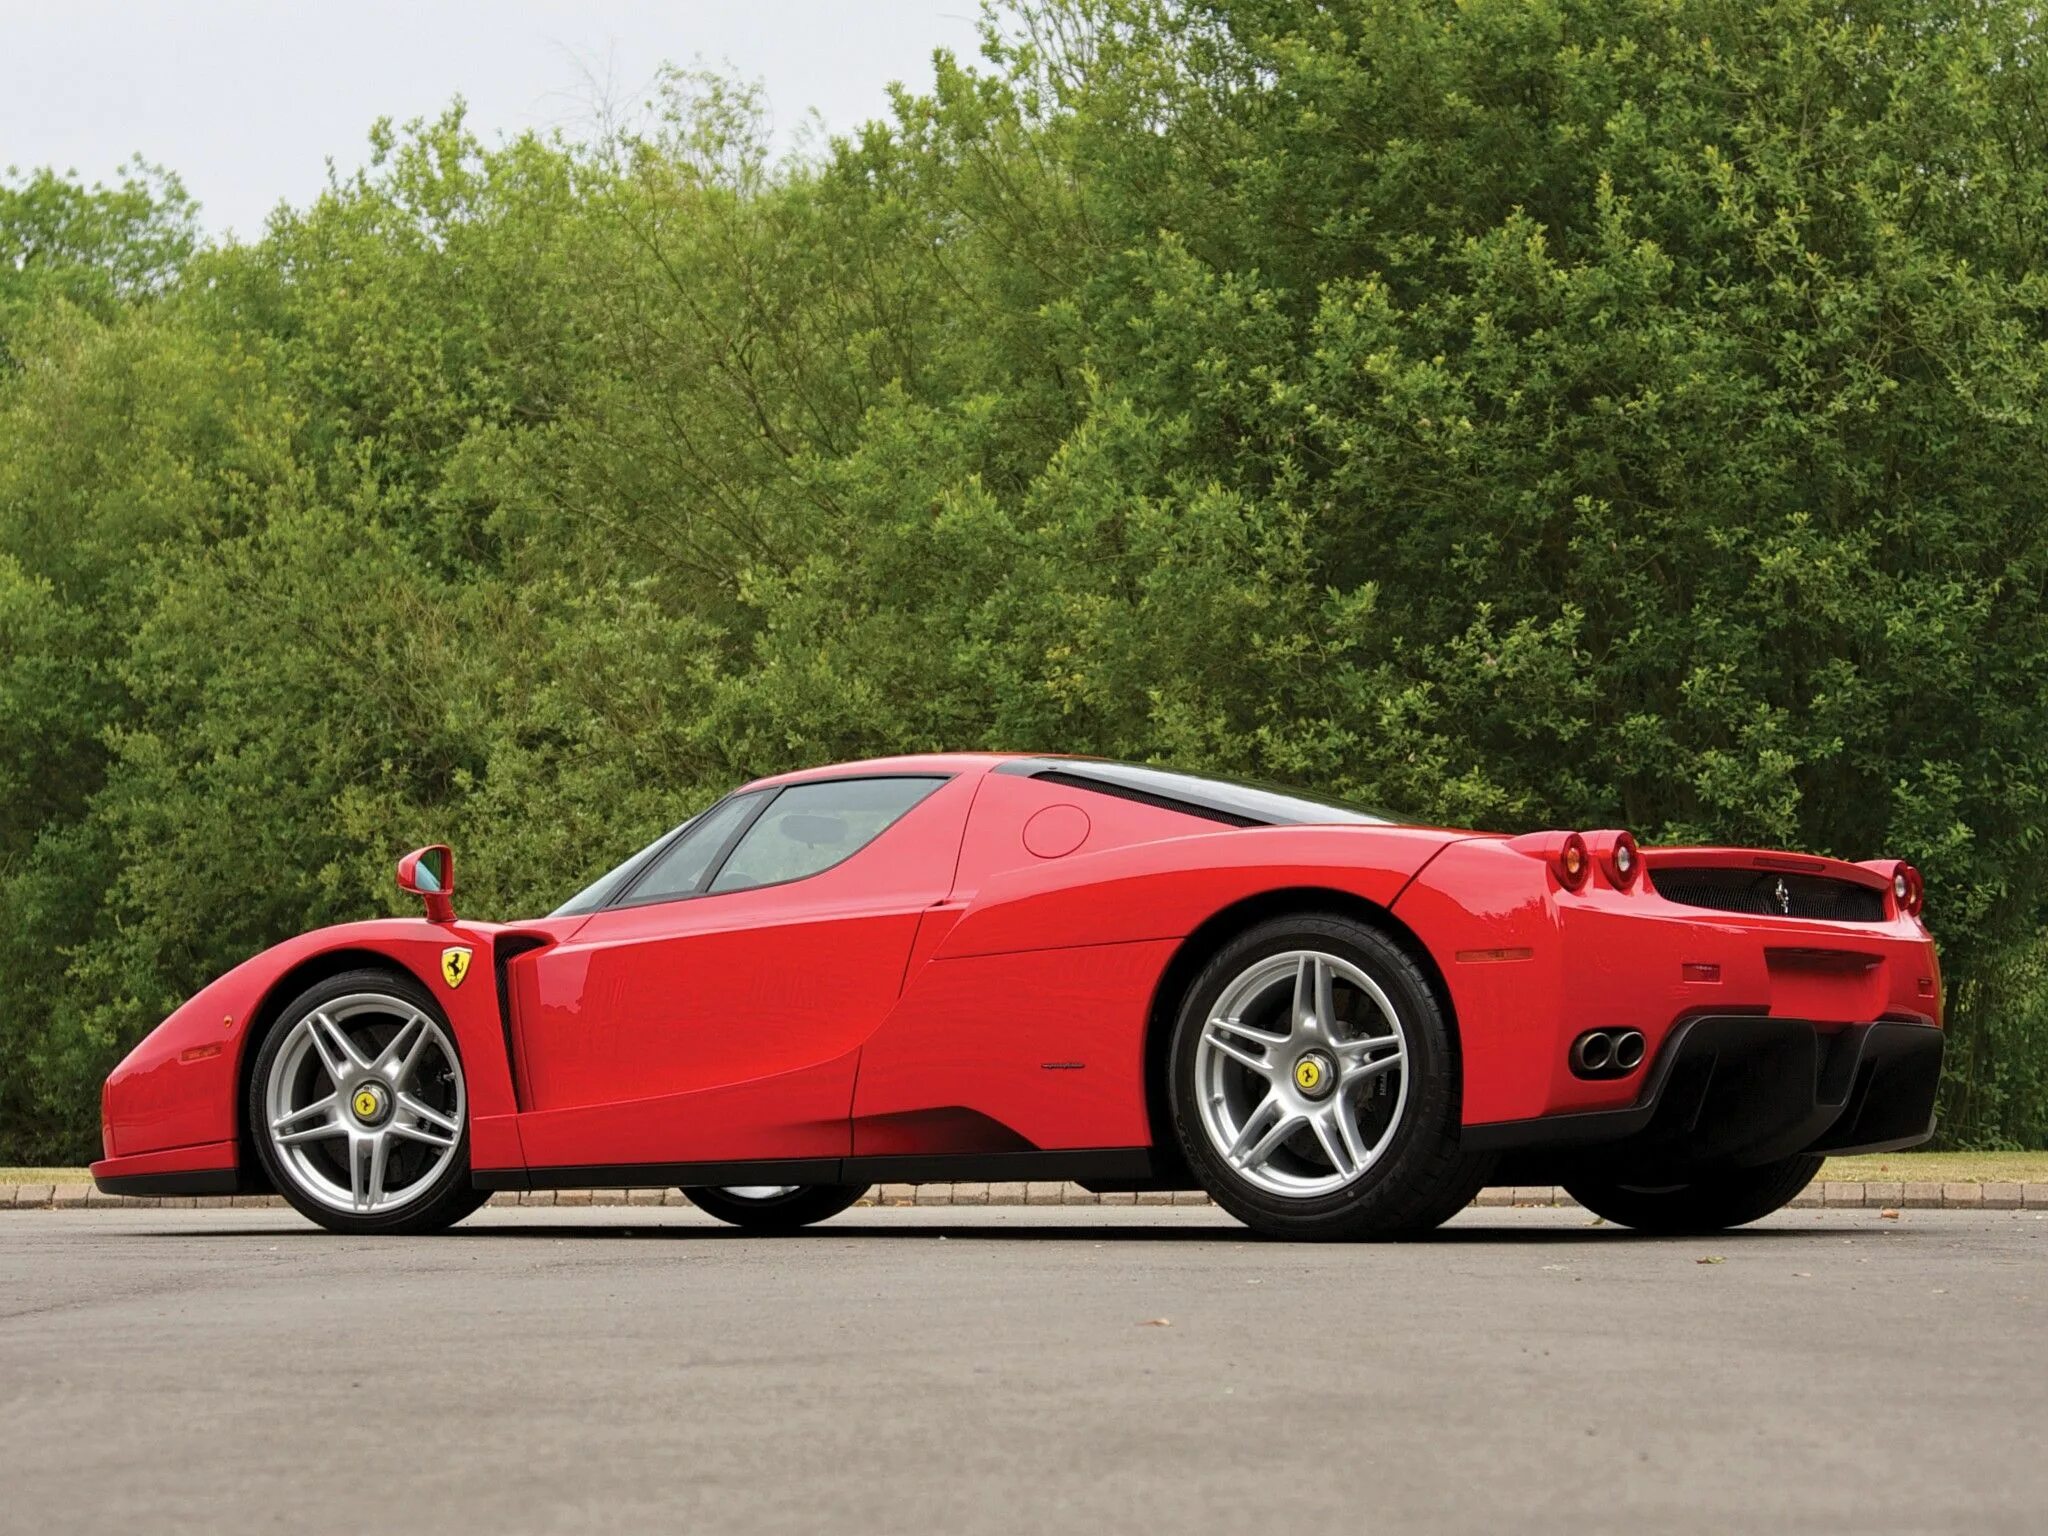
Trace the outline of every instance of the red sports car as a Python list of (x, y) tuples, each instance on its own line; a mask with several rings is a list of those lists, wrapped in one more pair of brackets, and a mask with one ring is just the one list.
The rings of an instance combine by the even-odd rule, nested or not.
[(749, 783), (607, 873), (544, 919), (502, 925), (458, 920), (446, 847), (407, 854), (397, 874), (427, 915), (328, 927), (266, 950), (201, 990), (136, 1047), (105, 1084), (100, 1189), (145, 1195), (275, 1190), (318, 1224), (349, 1233), (445, 1228), (499, 1189), (671, 1185), (740, 1226), (788, 1230), (842, 1211), (873, 1181), (1071, 1179), (1098, 1190), (1204, 1189), (1242, 1221), (1269, 1235), (1334, 1238), (1416, 1233), (1441, 1223), (1488, 1183), (1560, 1183), (1594, 1211), (1639, 1229), (1702, 1230), (1751, 1221), (1789, 1202), (1830, 1153), (1907, 1147), (1928, 1137), (1943, 1047), (1938, 966), (1910, 866), (1723, 848), (1639, 849), (1626, 831), (1499, 836), (1430, 828), (1310, 795), (1147, 767), (1063, 757), (942, 755), (831, 766)]

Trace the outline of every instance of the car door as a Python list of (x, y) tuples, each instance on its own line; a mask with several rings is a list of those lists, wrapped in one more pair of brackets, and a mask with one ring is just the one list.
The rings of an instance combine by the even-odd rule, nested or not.
[(532, 1168), (833, 1158), (849, 1153), (851, 1099), (861, 1046), (897, 1000), (920, 915), (948, 892), (973, 781), (902, 773), (810, 780), (731, 796), (693, 823), (613, 900), (563, 942), (516, 961), (512, 986), (528, 1102), (519, 1125), (526, 1160)]

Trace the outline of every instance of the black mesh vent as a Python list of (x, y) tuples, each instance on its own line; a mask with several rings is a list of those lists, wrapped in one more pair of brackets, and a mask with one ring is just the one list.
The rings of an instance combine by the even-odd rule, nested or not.
[(1660, 896), (1677, 903), (1738, 913), (1855, 922), (1880, 922), (1886, 915), (1882, 890), (1822, 876), (1773, 871), (1715, 867), (1663, 867), (1650, 870), (1650, 881)]

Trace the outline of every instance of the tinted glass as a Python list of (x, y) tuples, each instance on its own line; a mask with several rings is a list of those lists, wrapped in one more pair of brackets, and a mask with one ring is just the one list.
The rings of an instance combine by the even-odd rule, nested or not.
[(693, 823), (687, 822), (607, 871), (549, 914), (553, 917), (578, 915), (596, 911), (605, 905), (620, 891), (674, 839), (684, 834)]
[(1038, 760), (1028, 767), (1034, 777), (1123, 795), (1241, 825), (1269, 825), (1398, 822), (1397, 818), (1325, 796), (1282, 787), (1122, 763), (1087, 760)]
[(758, 805), (763, 792), (728, 797), (693, 822), (656, 857), (639, 878), (621, 892), (624, 899), (633, 903), (684, 896), (697, 892), (706, 873), (733, 834)]
[(938, 778), (881, 778), (841, 780), (795, 785), (783, 790), (745, 835), (710, 886), (715, 893), (802, 879), (839, 863), (867, 844), (944, 782)]

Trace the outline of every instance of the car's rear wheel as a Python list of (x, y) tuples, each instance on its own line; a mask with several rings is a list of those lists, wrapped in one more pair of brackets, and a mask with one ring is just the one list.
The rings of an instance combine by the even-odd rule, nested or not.
[(1491, 1170), (1493, 1158), (1464, 1152), (1459, 1142), (1459, 1087), (1451, 1028), (1426, 978), (1405, 951), (1381, 931), (1347, 917), (1313, 913), (1260, 922), (1224, 946), (1188, 990), (1177, 1022), (1170, 1064), (1173, 1118), (1189, 1164), (1216, 1201), (1255, 1230), (1274, 1236), (1326, 1239), (1401, 1236), (1431, 1229), (1467, 1204)]
[(868, 1184), (852, 1185), (758, 1186), (711, 1188), (683, 1188), (684, 1196), (706, 1213), (747, 1230), (765, 1233), (787, 1233), (827, 1219), (849, 1208), (867, 1192)]
[(489, 1197), (469, 1184), (467, 1099), (463, 1071), (452, 1029), (429, 993), (415, 979), (392, 971), (364, 968), (334, 976), (307, 989), (281, 1010), (258, 1049), (251, 1076), (247, 1114), (259, 1157), (278, 1192), (301, 1213), (330, 1230), (351, 1233), (412, 1233), (443, 1229), (471, 1213)]
[(1722, 1172), (1688, 1183), (1655, 1185), (1593, 1179), (1568, 1180), (1562, 1187), (1583, 1206), (1607, 1220), (1642, 1231), (1672, 1234), (1705, 1233), (1751, 1223), (1784, 1207), (1811, 1183), (1825, 1161), (1821, 1156), (1799, 1155), (1755, 1168)]

